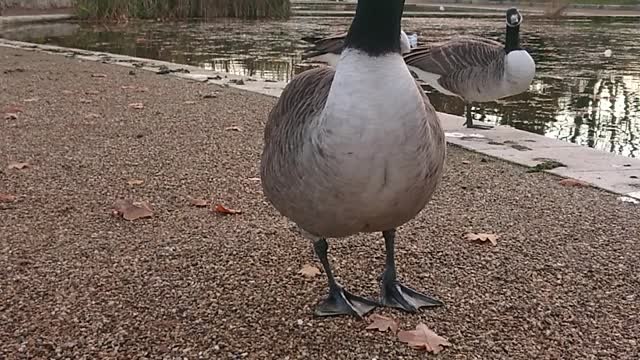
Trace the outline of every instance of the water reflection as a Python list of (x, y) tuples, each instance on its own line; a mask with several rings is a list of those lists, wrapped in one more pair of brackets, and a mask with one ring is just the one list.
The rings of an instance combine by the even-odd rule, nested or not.
[[(529, 92), (495, 102), (475, 104), (472, 111), (475, 119), (509, 125), (520, 129), (631, 157), (640, 157), (640, 44), (637, 40), (640, 30), (640, 24), (632, 19), (588, 19), (555, 21), (527, 18), (521, 30), (523, 45), (537, 62), (537, 74)], [(248, 76), (287, 81), (294, 75), (308, 68), (309, 64), (301, 64), (300, 55), (306, 44), (299, 39), (304, 35), (327, 34), (347, 28), (350, 18), (303, 17), (284, 21), (262, 22), (258, 21), (218, 20), (214, 22), (176, 22), (172, 23), (138, 22), (112, 26), (65, 23), (55, 26), (65, 26), (64, 31), (5, 30), (3, 37), (165, 60)], [(442, 41), (459, 34), (478, 35), (503, 41), (504, 21), (500, 19), (448, 18), (408, 18), (403, 20), (403, 28), (420, 34), (419, 42)], [(427, 88), (431, 100), (439, 111), (463, 115), (465, 105), (458, 99), (444, 96)], [(603, 56), (606, 49), (612, 50), (612, 57)]]

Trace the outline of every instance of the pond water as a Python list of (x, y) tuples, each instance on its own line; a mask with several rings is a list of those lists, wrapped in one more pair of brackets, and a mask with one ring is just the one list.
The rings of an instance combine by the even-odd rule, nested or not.
[[(640, 40), (640, 23), (637, 19), (597, 18), (551, 20), (531, 18), (526, 17), (521, 29), (522, 43), (537, 63), (537, 75), (529, 91), (502, 101), (474, 105), (472, 112), (476, 119), (501, 124), (630, 157), (640, 157)], [(54, 25), (41, 25), (26, 31), (18, 29), (4, 31), (5, 38), (123, 54), (193, 65), (242, 75), (263, 77), (275, 80), (287, 80), (310, 66), (301, 62), (300, 55), (307, 44), (299, 38), (310, 35), (325, 35), (346, 30), (351, 20), (347, 17), (295, 17), (286, 21), (258, 21), (218, 20), (210, 22), (182, 22), (162, 23), (141, 21), (119, 25), (98, 25), (82, 23), (62, 23)], [(419, 33), (419, 43), (445, 40), (456, 35), (477, 35), (504, 41), (504, 20), (497, 18), (444, 17), (440, 18), (407, 18), (403, 20), (403, 29)], [(430, 91), (429, 96), (437, 110), (463, 116), (464, 106), (461, 100)], [(603, 56), (606, 49), (611, 49), (612, 57)]]

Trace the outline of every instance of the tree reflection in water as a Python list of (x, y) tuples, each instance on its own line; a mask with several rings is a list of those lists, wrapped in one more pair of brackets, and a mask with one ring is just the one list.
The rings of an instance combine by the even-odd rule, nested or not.
[[(528, 93), (493, 102), (473, 105), (472, 112), (475, 119), (507, 125), (531, 132), (631, 157), (640, 157), (640, 44), (637, 40), (640, 29), (638, 20), (617, 18), (542, 20), (526, 16), (522, 28), (522, 44), (537, 62), (537, 75)], [(313, 65), (301, 64), (300, 55), (306, 44), (299, 38), (309, 35), (326, 35), (346, 29), (350, 18), (299, 17), (284, 21), (250, 21), (228, 20), (159, 23), (146, 21), (132, 22), (122, 25), (98, 25), (84, 24), (71, 26), (67, 23), (44, 25), (58, 28), (43, 29), (41, 25), (36, 30), (4, 29), (4, 36), (8, 38), (131, 55), (193, 65), (236, 74), (285, 81)], [(448, 18), (408, 18), (403, 21), (403, 29), (419, 32), (419, 43), (446, 40), (455, 35), (477, 35), (504, 41), (504, 21), (500, 18)], [(426, 87), (430, 98), (437, 110), (463, 116), (465, 106), (460, 99), (444, 96)], [(608, 58), (603, 55), (606, 49), (611, 49), (613, 56)]]

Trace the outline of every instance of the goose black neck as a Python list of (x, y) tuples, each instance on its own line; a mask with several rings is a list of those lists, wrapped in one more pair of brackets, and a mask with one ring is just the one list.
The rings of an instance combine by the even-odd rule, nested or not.
[(508, 53), (515, 50), (520, 50), (519, 25), (511, 27), (507, 25), (506, 36), (505, 51)]
[(354, 18), (345, 41), (345, 47), (361, 50), (371, 56), (378, 56), (394, 52), (400, 53), (400, 41), (401, 19), (405, 0), (358, 0)]

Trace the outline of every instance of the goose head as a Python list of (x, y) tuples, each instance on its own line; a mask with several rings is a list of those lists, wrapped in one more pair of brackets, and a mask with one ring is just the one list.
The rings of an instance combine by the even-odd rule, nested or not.
[(506, 11), (506, 22), (508, 27), (515, 27), (519, 26), (522, 22), (523, 18), (520, 12), (515, 8), (511, 8)]

